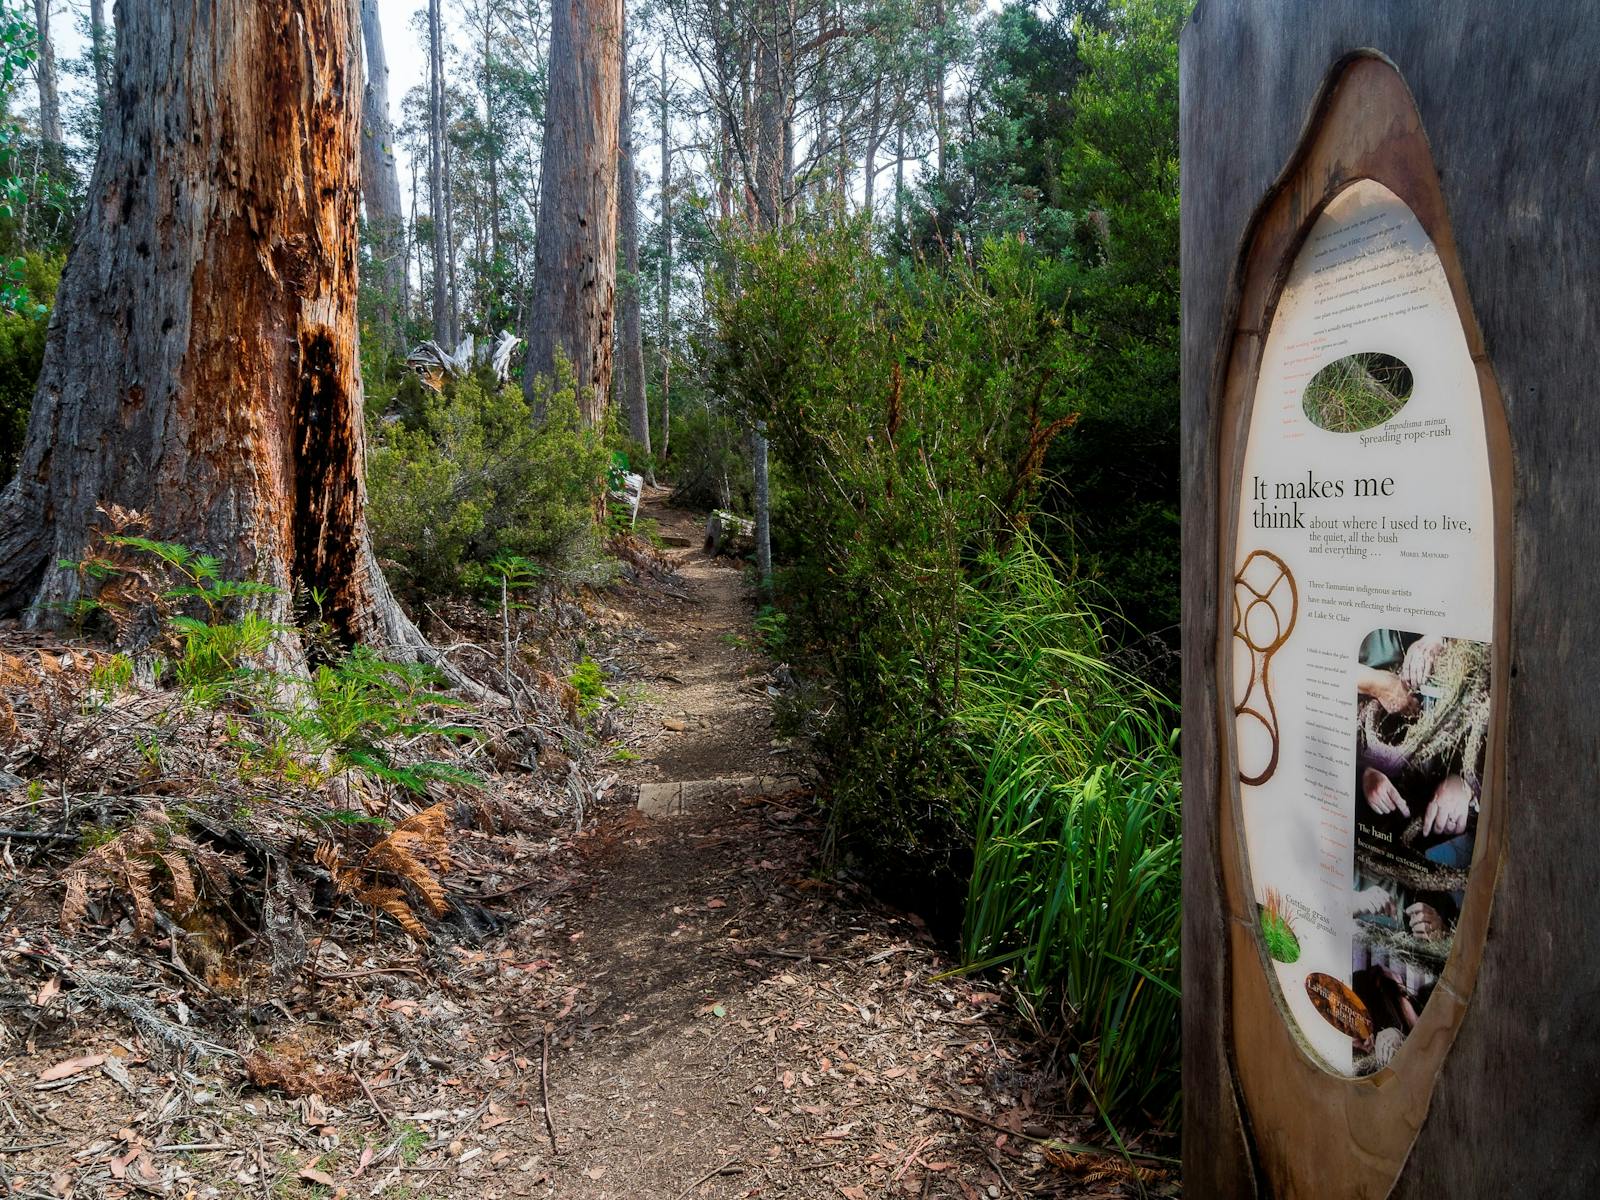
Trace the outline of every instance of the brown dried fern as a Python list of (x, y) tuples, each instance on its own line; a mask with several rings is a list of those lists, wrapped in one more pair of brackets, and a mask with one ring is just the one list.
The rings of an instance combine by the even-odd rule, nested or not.
[[(142, 936), (154, 927), (160, 907), (180, 918), (196, 910), (202, 893), (196, 870), (207, 889), (221, 896), (244, 871), (243, 863), (175, 832), (167, 813), (155, 805), (140, 814), (135, 823), (80, 857), (64, 874), (66, 890), (59, 917), (61, 927), (68, 932), (83, 924), (95, 895), (121, 894), (132, 907), (135, 931)], [(157, 903), (165, 892), (165, 904)]]
[(449, 911), (448, 897), (439, 876), (450, 869), (446, 808), (441, 802), (406, 819), (364, 852), (358, 862), (346, 867), (340, 846), (329, 841), (317, 847), (314, 859), (330, 873), (336, 889), (375, 910), (389, 915), (413, 938), (426, 941), (429, 933), (418, 918), (406, 888), (384, 880), (386, 876), (409, 886), (436, 917)]

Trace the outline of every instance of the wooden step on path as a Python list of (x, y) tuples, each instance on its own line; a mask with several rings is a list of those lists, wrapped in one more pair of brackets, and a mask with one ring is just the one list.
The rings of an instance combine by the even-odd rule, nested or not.
[(691, 781), (638, 784), (636, 805), (639, 813), (650, 816), (672, 816), (679, 815), (708, 800), (730, 797), (764, 795), (793, 791), (803, 786), (799, 776), (738, 775)]

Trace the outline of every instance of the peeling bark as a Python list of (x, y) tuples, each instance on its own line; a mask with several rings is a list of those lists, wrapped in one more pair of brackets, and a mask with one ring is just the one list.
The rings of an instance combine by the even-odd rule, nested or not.
[(0, 497), (0, 610), (48, 624), (81, 595), (82, 579), (57, 561), (83, 558), (101, 505), (116, 504), (145, 514), (151, 535), (218, 556), (228, 577), (263, 581), (282, 590), (256, 603), (271, 620), (288, 621), (294, 585), (320, 589), (327, 619), (342, 638), (423, 653), (422, 638), (393, 601), (370, 552), (364, 515), (362, 398), (356, 322), (361, 76), (353, 0), (215, 0), (206, 6), (124, 5), (120, 10), (113, 102), (86, 207), (57, 297), (19, 474)]
[(622, 11), (622, 0), (556, 0), (552, 7), (549, 88), (540, 177), (540, 203), (524, 385), (531, 403), (537, 403), (535, 376), (553, 374), (558, 348), (572, 364), (580, 388), (580, 409), (587, 424), (599, 424), (610, 392), (615, 294), (617, 193)]

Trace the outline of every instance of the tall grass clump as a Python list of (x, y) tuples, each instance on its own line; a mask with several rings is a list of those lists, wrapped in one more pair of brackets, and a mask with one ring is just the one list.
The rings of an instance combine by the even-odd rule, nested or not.
[(961, 948), (972, 969), (1005, 968), (1018, 1006), (1042, 1032), (1060, 1032), (1080, 1080), (1106, 1114), (1137, 1112), (1163, 1122), (1173, 1117), (1178, 1087), (1180, 884), (1179, 765), (1171, 703), (1103, 659), (1099, 623), (1031, 534), (1023, 532), (1003, 551), (987, 555), (964, 587), (963, 655), (956, 718), (973, 770), (963, 815), (974, 842)]

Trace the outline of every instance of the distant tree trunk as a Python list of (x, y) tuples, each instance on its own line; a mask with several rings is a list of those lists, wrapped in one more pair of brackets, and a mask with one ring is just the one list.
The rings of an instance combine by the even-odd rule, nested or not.
[(935, 58), (935, 74), (930, 89), (937, 149), (936, 153), (937, 177), (941, 184), (946, 180), (948, 135), (946, 115), (946, 65), (943, 54), (946, 13), (944, 1), (940, 0), (935, 4), (935, 18), (939, 26), (939, 53)]
[(406, 269), (401, 196), (389, 114), (388, 71), (377, 0), (361, 0), (361, 19), (366, 65), (361, 152), (362, 190), (380, 297), (379, 322), (398, 338), (405, 291)]
[[(777, 231), (793, 214), (786, 197), (792, 168), (792, 96), (788, 63), (780, 47), (786, 44), (778, 0), (765, 0), (765, 28), (759, 33), (756, 65), (757, 177), (754, 184), (761, 227)], [(771, 587), (769, 454), (764, 422), (757, 421), (752, 432), (752, 464), (755, 488), (755, 535), (758, 576), (763, 590)]]
[(881, 73), (874, 80), (869, 128), (866, 139), (864, 169), (865, 178), (864, 195), (864, 210), (869, 222), (873, 219), (875, 210), (875, 186), (877, 154), (882, 138), (881, 118), (882, 112), (881, 96), (883, 79)]
[(448, 127), (443, 121), (443, 109), (444, 97), (441, 95), (441, 134), (444, 151), (444, 179), (443, 202), (445, 244), (447, 251), (448, 274), (447, 285), (449, 301), (449, 345), (453, 350), (461, 341), (460, 305), (457, 270), (458, 244), (454, 227), (453, 184), (453, 147), (448, 136)]
[(414, 317), (420, 316), (424, 273), (423, 254), (418, 224), (420, 163), (417, 150), (413, 149), (411, 155), (411, 178), (410, 215), (406, 254), (406, 269), (409, 277), (411, 256), (414, 248), (416, 261), (416, 277), (418, 285), (417, 304), (414, 309), (409, 307), (409, 279), (407, 284), (408, 306), (408, 315)]
[(489, 203), (490, 264), (498, 268), (501, 239), (499, 179), (499, 138), (495, 105), (496, 92), (493, 73), (492, 30), (493, 7), (486, 8), (484, 27), (482, 88), (485, 106), (485, 139), (487, 159)]
[(661, 52), (659, 105), (661, 178), (660, 193), (662, 256), (659, 294), (660, 316), (659, 344), (661, 359), (661, 435), (659, 441), (658, 458), (665, 463), (670, 444), (670, 395), (672, 352), (671, 300), (673, 276), (672, 175), (670, 112), (666, 52), (664, 46)]
[(440, 0), (429, 0), (430, 93), (429, 98), (429, 191), (433, 231), (432, 246), (432, 321), (434, 340), (448, 349), (454, 349), (450, 320), (449, 257), (447, 238), (447, 205), (444, 188), (443, 163), (443, 102), (444, 74)]
[(37, 55), (34, 67), (39, 97), (41, 140), (48, 146), (59, 148), (65, 141), (57, 85), (55, 59), (50, 24), (51, 0), (34, 0), (37, 41)]
[(905, 125), (903, 111), (897, 119), (896, 134), (895, 190), (894, 221), (896, 241), (897, 245), (903, 242), (905, 232), (903, 214), (903, 204), (905, 153), (904, 141), (905, 135)]
[(620, 293), (620, 359), (618, 365), (621, 406), (626, 416), (630, 436), (649, 454), (651, 442), (643, 353), (638, 215), (636, 187), (636, 164), (633, 146), (632, 111), (626, 40), (624, 36), (620, 75), (619, 146), (619, 194), (618, 225), (623, 257), (625, 281)]
[(54, 621), (94, 583), (57, 563), (84, 558), (100, 506), (118, 505), (145, 514), (150, 535), (217, 556), (224, 576), (262, 581), (283, 590), (254, 602), (273, 620), (289, 621), (293, 584), (320, 589), (327, 621), (346, 639), (421, 650), (421, 638), (393, 601), (369, 549), (364, 511), (362, 390), (357, 349), (357, 247), (361, 87), (348, 0), (213, 0), (204, 6), (121, 5), (114, 100), (74, 248), (58, 290), (19, 474), (0, 497), (0, 609), (42, 624)]
[(107, 120), (111, 99), (110, 84), (111, 62), (111, 49), (105, 17), (104, 0), (91, 0), (90, 15), (91, 49), (98, 107), (102, 124)]
[(616, 262), (617, 167), (620, 92), (622, 0), (556, 0), (552, 7), (548, 95), (540, 177), (540, 205), (524, 384), (530, 400), (537, 403), (536, 378), (553, 374), (559, 349), (572, 364), (579, 387), (580, 409), (587, 424), (600, 423), (611, 384)]

